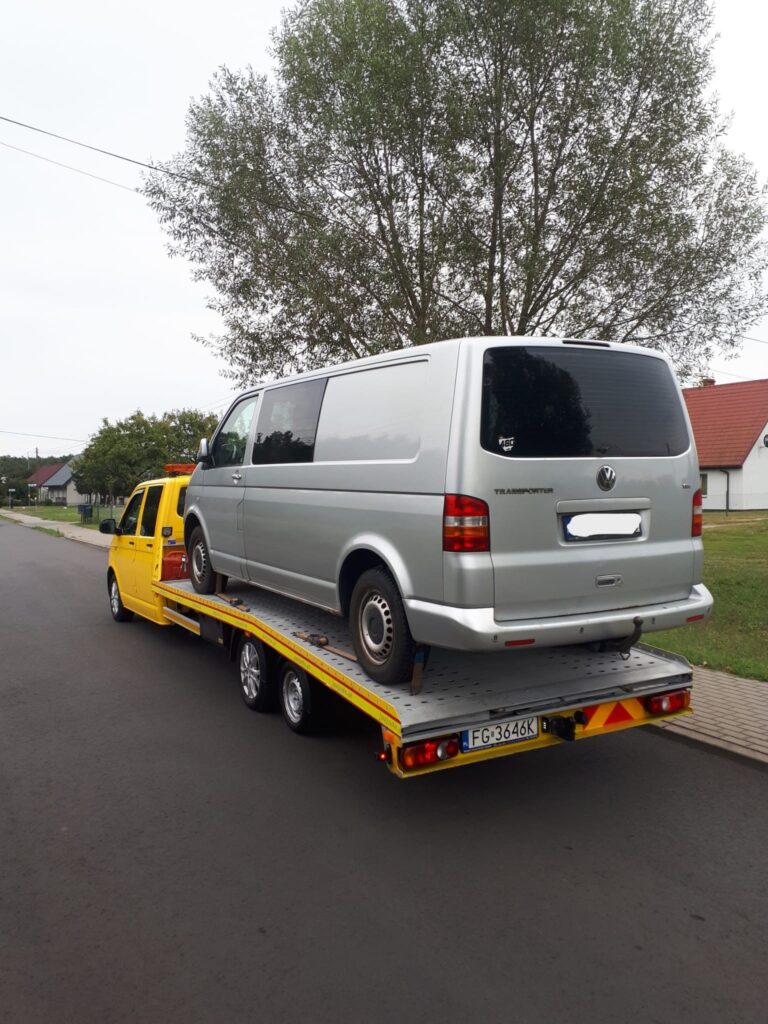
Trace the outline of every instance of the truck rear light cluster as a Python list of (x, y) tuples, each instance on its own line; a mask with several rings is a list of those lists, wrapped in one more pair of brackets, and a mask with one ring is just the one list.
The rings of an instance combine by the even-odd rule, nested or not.
[(702, 509), (703, 501), (702, 490), (698, 489), (693, 495), (692, 508), (692, 529), (691, 533), (692, 537), (699, 537), (702, 535), (703, 521), (703, 514)]
[(489, 527), (489, 511), (487, 503), (483, 500), (463, 495), (447, 494), (444, 501), (443, 532), (443, 550), (450, 552), (486, 552), (490, 550)]
[(646, 710), (651, 714), (665, 714), (670, 713), (688, 708), (690, 704), (690, 690), (681, 690), (669, 693), (659, 694), (646, 697), (644, 702)]
[(404, 745), (401, 751), (401, 764), (404, 769), (409, 770), (430, 765), (453, 758), (459, 753), (459, 739), (457, 734), (445, 737)]

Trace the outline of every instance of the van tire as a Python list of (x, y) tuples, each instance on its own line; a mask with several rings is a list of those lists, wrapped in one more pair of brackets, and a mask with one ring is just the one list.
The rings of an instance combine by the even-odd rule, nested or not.
[(410, 632), (401, 596), (391, 575), (382, 567), (375, 567), (364, 572), (356, 582), (351, 597), (349, 618), (353, 645), (360, 665), (371, 678), (388, 686), (406, 682), (412, 678), (416, 646)]
[(274, 704), (274, 684), (270, 676), (269, 665), (263, 645), (256, 638), (243, 636), (239, 646), (238, 665), (241, 695), (246, 706), (252, 710), (262, 712), (270, 710)]
[(280, 709), (286, 723), (295, 733), (304, 734), (311, 732), (315, 722), (313, 686), (306, 672), (291, 662), (286, 660), (282, 665), (278, 690)]
[(190, 577), (193, 587), (199, 594), (214, 594), (216, 583), (216, 575), (211, 564), (210, 556), (203, 531), (200, 526), (196, 526), (191, 533), (188, 548), (188, 554)]
[(117, 622), (130, 622), (134, 617), (134, 613), (126, 608), (123, 604), (116, 575), (111, 570), (108, 575), (108, 589), (110, 605), (110, 609), (113, 619)]

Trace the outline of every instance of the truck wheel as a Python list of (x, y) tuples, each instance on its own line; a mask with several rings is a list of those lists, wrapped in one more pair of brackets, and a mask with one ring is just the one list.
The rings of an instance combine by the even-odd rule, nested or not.
[(274, 687), (270, 679), (266, 655), (263, 645), (257, 640), (251, 637), (243, 637), (239, 649), (238, 663), (242, 697), (245, 703), (250, 709), (262, 712), (270, 709), (273, 705)]
[(211, 564), (210, 557), (202, 528), (198, 526), (192, 529), (188, 549), (190, 576), (194, 588), (198, 593), (209, 594), (215, 591), (216, 575)]
[(286, 661), (283, 666), (278, 689), (279, 703), (284, 720), (294, 732), (305, 734), (311, 731), (313, 720), (313, 700), (312, 687), (308, 676), (302, 669), (290, 662)]
[(125, 608), (122, 601), (118, 583), (114, 572), (108, 573), (108, 588), (110, 608), (113, 619), (118, 622), (127, 622), (133, 619), (134, 613)]
[(350, 607), (350, 623), (354, 648), (361, 666), (372, 679), (383, 684), (393, 685), (411, 680), (416, 647), (408, 625), (402, 600), (394, 580), (384, 568), (379, 567), (368, 570), (361, 575), (353, 589)]

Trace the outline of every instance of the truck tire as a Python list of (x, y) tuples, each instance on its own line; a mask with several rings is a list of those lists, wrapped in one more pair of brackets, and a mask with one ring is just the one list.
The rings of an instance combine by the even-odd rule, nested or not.
[(210, 557), (202, 527), (196, 526), (191, 532), (188, 549), (188, 555), (190, 571), (190, 577), (194, 589), (200, 594), (210, 594), (215, 591), (216, 583), (216, 575), (211, 564)]
[(238, 664), (241, 692), (245, 704), (252, 710), (262, 712), (269, 710), (274, 704), (274, 685), (270, 677), (269, 668), (265, 650), (262, 644), (256, 638), (243, 636), (239, 646)]
[(118, 622), (127, 622), (133, 619), (134, 613), (125, 608), (123, 604), (116, 575), (111, 570), (108, 575), (108, 588), (110, 608), (113, 619)]
[(306, 734), (311, 731), (314, 723), (313, 688), (309, 678), (303, 670), (289, 661), (285, 661), (282, 667), (278, 689), (279, 704), (285, 722), (295, 733)]
[(406, 682), (412, 678), (416, 646), (410, 632), (402, 600), (397, 587), (390, 574), (382, 566), (367, 570), (361, 575), (352, 592), (349, 618), (353, 645), (360, 665), (371, 678), (388, 686)]

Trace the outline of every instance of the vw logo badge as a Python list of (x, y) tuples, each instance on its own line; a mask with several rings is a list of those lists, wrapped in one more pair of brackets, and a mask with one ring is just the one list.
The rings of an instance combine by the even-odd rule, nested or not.
[(597, 477), (597, 485), (604, 491), (609, 491), (614, 487), (616, 480), (616, 473), (612, 467), (605, 465), (598, 470)]

